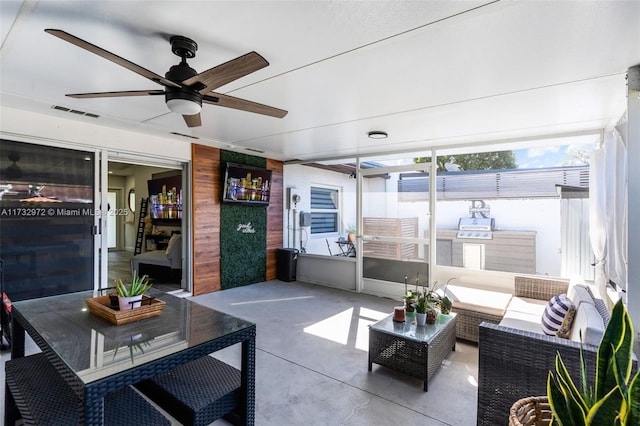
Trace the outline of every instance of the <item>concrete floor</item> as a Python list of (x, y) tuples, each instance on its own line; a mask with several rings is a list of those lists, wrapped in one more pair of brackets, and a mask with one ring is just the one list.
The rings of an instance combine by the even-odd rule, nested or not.
[[(398, 301), (299, 282), (288, 283), (276, 280), (194, 297), (190, 300), (257, 323), (256, 375), (256, 425), (263, 425), (442, 425), (475, 425), (477, 389), (477, 345), (462, 341), (457, 342), (455, 352), (450, 353), (429, 383), (429, 392), (422, 392), (422, 382), (376, 365), (371, 373), (367, 371), (368, 324), (392, 312)], [(239, 368), (240, 346), (236, 345), (214, 355)], [(9, 352), (1, 352), (1, 375), (4, 382), (4, 361), (10, 357)], [(37, 348), (28, 338), (27, 353), (37, 352)], [(216, 426), (228, 425), (223, 419), (212, 423)], [(4, 400), (4, 385), (0, 389)], [(3, 403), (0, 410), (3, 417), (4, 407)]]
[[(432, 377), (427, 394), (422, 389), (422, 382), (374, 364), (372, 373), (368, 372), (368, 324), (392, 312), (398, 301), (297, 282), (271, 281), (191, 298), (196, 302), (257, 323), (256, 384), (256, 425), (475, 425), (477, 390), (477, 345), (461, 341), (457, 341), (456, 348), (444, 361), (441, 370)], [(233, 348), (217, 357), (237, 367), (240, 357), (239, 348)]]

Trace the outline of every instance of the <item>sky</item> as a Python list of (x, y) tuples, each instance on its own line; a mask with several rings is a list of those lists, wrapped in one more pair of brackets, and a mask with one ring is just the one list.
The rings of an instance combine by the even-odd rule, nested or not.
[(570, 145), (562, 145), (539, 147), (528, 149), (515, 150), (513, 151), (516, 156), (516, 162), (519, 168), (530, 168), (553, 167), (567, 165), (580, 165), (585, 163), (580, 160), (573, 154), (577, 152), (590, 152), (594, 149), (594, 144), (587, 144), (577, 145), (574, 144)]

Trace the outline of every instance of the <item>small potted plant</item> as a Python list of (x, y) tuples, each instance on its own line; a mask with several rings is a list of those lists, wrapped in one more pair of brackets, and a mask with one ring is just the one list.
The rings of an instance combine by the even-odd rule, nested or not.
[(440, 297), (439, 305), (440, 307), (441, 313), (444, 314), (448, 315), (451, 311), (453, 303), (452, 302), (447, 296), (442, 296), (444, 297)]
[(426, 301), (427, 308), (426, 311), (426, 324), (435, 324), (438, 314), (438, 309), (440, 302), (440, 298), (438, 294), (432, 291), (424, 291), (424, 298)]
[(414, 306), (419, 295), (419, 292), (414, 291), (410, 290), (406, 292), (404, 297), (405, 301), (405, 306), (406, 316), (408, 320), (412, 322), (415, 317), (416, 313)]
[(348, 225), (346, 229), (348, 241), (353, 244), (355, 243), (356, 229), (357, 228), (353, 225)]
[(419, 296), (417, 300), (413, 305), (415, 309), (416, 313), (416, 324), (419, 326), (424, 326), (426, 322), (427, 315), (428, 309), (429, 311), (432, 307), (424, 294)]
[(136, 270), (134, 270), (131, 278), (131, 282), (127, 285), (121, 278), (115, 280), (117, 295), (118, 293), (119, 310), (129, 310), (141, 306), (142, 295), (151, 288), (152, 284), (150, 283), (147, 274), (141, 277), (137, 276)]
[[(446, 296), (447, 290), (447, 285), (452, 281), (456, 279), (457, 278), (453, 277), (448, 280), (444, 287), (444, 288), (442, 292), (442, 296), (440, 296), (439, 306), (440, 306), (441, 313), (446, 314), (448, 315), (451, 311), (452, 310), (453, 302), (451, 299)], [(437, 286), (437, 281), (436, 284)]]

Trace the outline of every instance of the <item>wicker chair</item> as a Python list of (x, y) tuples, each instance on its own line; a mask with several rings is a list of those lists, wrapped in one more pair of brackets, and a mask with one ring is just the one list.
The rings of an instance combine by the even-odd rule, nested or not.
[(139, 383), (134, 386), (183, 425), (202, 426), (208, 425), (219, 418), (224, 418), (232, 424), (238, 424), (242, 422), (238, 412), (241, 402), (240, 392), (241, 382), (241, 375), (240, 371), (221, 361), (210, 356), (204, 356), (151, 379)]
[[(82, 402), (42, 352), (31, 356), (8, 360), (5, 365), (5, 419), (7, 425), (12, 425), (21, 418), (24, 425), (56, 426), (81, 424), (80, 410)], [(121, 426), (125, 425), (144, 426), (171, 425), (170, 421), (159, 412), (131, 387), (127, 387), (107, 394), (104, 400), (104, 425)]]

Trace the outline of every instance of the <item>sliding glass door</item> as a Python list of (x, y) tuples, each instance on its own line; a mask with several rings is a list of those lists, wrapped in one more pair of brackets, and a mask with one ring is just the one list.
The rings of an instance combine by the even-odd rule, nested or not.
[[(405, 291), (405, 281), (409, 289), (415, 289), (417, 284), (420, 290), (429, 284), (429, 253), (427, 248), (429, 243), (429, 224), (431, 217), (429, 184), (423, 179), (417, 181), (412, 178), (419, 176), (424, 176), (430, 167), (429, 163), (415, 163), (412, 158), (404, 161), (394, 160), (395, 165), (380, 162), (376, 168), (360, 168), (358, 174), (360, 200), (358, 208), (359, 226), (357, 250), (360, 265), (360, 290), (389, 297), (400, 299)], [(367, 179), (366, 186), (362, 185), (363, 179), (371, 175), (384, 176), (378, 179)]]
[(84, 290), (93, 288), (95, 267), (94, 262), (95, 252), (94, 239), (96, 219), (95, 210), (95, 153), (6, 140), (2, 140), (0, 146), (0, 258), (2, 267), (3, 291), (14, 301)]

